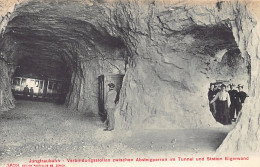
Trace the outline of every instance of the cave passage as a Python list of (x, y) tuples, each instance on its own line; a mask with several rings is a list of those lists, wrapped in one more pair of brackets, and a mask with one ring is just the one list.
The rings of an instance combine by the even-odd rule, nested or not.
[(226, 125), (231, 124), (235, 124), (236, 120), (239, 116), (240, 111), (242, 107), (241, 101), (245, 101), (238, 96), (243, 92), (237, 93), (243, 86), (243, 91), (248, 92), (249, 88), (248, 86), (250, 82), (250, 64), (247, 58), (243, 58), (233, 36), (232, 32), (230, 28), (224, 25), (214, 25), (216, 26), (202, 27), (197, 27), (189, 29), (191, 34), (197, 38), (200, 45), (199, 47), (203, 47), (204, 52), (210, 56), (207, 62), (205, 62), (206, 66), (206, 76), (211, 82), (207, 84), (209, 89), (208, 96), (208, 104), (222, 89), (224, 86), (224, 92), (228, 92), (229, 97), (223, 101), (226, 101), (228, 106), (223, 108), (219, 98), (216, 99), (212, 105), (209, 105), (210, 111), (217, 122)]
[[(155, 10), (156, 4), (150, 4), (148, 11), (152, 10), (148, 17), (141, 12), (137, 14), (121, 4), (106, 6), (101, 2), (86, 4), (71, 2), (44, 3), (40, 1), (28, 1), (17, 6), (11, 16), (0, 41), (0, 62), (8, 67), (2, 67), (0, 73), (7, 74), (4, 78), (10, 82), (2, 87), (7, 89), (11, 86), (17, 108), (0, 113), (1, 123), (4, 128), (2, 142), (6, 145), (1, 153), (5, 159), (13, 158), (18, 155), (28, 156), (34, 153), (39, 156), (45, 154), (67, 157), (73, 154), (102, 156), (107, 155), (116, 156), (131, 153), (136, 155), (143, 151), (175, 153), (188, 152), (196, 154), (200, 151), (211, 153), (217, 149), (230, 130), (234, 128), (237, 122), (223, 126), (221, 121), (216, 120), (210, 110), (208, 95), (210, 83), (217, 85), (225, 84), (228, 88), (230, 84), (244, 85), (244, 91), (248, 93), (251, 80), (251, 64), (250, 56), (237, 45), (234, 30), (228, 22), (196, 23), (196, 17), (202, 17), (202, 14), (190, 14), (193, 10), (185, 7)], [(103, 131), (106, 112), (104, 108), (105, 98), (110, 83), (114, 83), (118, 94), (115, 109), (116, 133)], [(9, 96), (4, 103), (1, 96), (1, 102), (8, 107), (13, 98)], [(14, 126), (19, 128), (11, 133), (17, 136), (14, 140), (8, 134)], [(29, 135), (18, 140), (22, 132)], [(59, 103), (64, 105), (45, 103), (46, 101)], [(222, 8), (218, 6), (217, 12), (221, 12)], [(108, 148), (117, 148), (113, 152)], [(120, 129), (126, 130), (121, 133)], [(43, 103), (34, 101), (45, 101)]]
[[(11, 69), (10, 74), (13, 95), (17, 99), (21, 99), (47, 101), (57, 102), (62, 104), (66, 102), (75, 104), (75, 101), (69, 101), (80, 92), (76, 92), (82, 83), (85, 77), (87, 83), (88, 89), (92, 89), (95, 96), (94, 102), (91, 105), (96, 107), (98, 102), (98, 76), (117, 74), (124, 75), (127, 64), (127, 50), (122, 41), (118, 38), (113, 37), (103, 30), (100, 30), (92, 24), (86, 21), (78, 19), (77, 12), (72, 9), (74, 4), (68, 5), (69, 12), (72, 14), (69, 18), (62, 14), (65, 11), (58, 5), (50, 6), (46, 6), (41, 3), (30, 3), (17, 8), (8, 24), (1, 40), (1, 55), (6, 58)], [(93, 72), (93, 78), (85, 75)], [(34, 12), (33, 7), (42, 11)], [(83, 94), (81, 98), (88, 95)], [(95, 114), (99, 111), (93, 111)], [(92, 82), (96, 82), (94, 86)]]

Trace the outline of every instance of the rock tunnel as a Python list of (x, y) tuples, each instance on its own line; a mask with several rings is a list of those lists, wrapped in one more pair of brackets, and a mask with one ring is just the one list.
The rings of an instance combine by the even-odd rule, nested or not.
[(28, 1), (14, 1), (4, 4), (1, 11), (1, 39), (0, 43), (1, 51), (0, 67), (1, 73), (1, 111), (10, 110), (16, 106), (11, 91), (11, 78), (15, 75), (24, 75), (63, 79), (66, 83), (66, 98), (65, 103), (67, 107), (76, 111), (98, 114), (98, 76), (105, 74), (124, 74), (119, 102), (115, 109), (116, 129), (135, 129), (202, 128), (221, 126), (214, 119), (209, 111), (207, 95), (209, 83), (218, 80), (226, 80), (230, 82), (243, 84), (250, 96), (249, 101), (245, 106), (246, 110), (235, 128), (231, 131), (217, 151), (219, 153), (229, 152), (238, 153), (246, 151), (259, 152), (259, 107), (258, 103), (259, 83), (258, 79), (259, 73), (259, 47), (259, 27), (258, 20), (260, 16), (255, 13), (255, 4), (249, 1), (225, 2), (224, 1), (199, 4), (184, 1), (179, 3), (172, 1), (87, 1), (37, 1), (32, 0)]

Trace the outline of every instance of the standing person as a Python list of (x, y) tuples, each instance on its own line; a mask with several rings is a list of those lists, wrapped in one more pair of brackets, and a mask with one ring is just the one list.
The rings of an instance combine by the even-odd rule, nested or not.
[(29, 94), (29, 89), (27, 84), (23, 91), (24, 96), (25, 100), (27, 98)]
[(237, 104), (236, 106), (237, 102), (237, 95), (238, 91), (233, 89), (235, 85), (233, 84), (234, 83), (230, 84), (230, 90), (228, 91), (230, 98), (231, 103), (230, 106), (230, 112), (229, 110), (230, 115), (230, 119), (233, 121), (235, 121), (235, 112), (237, 112), (237, 106), (236, 108)]
[(212, 104), (210, 103), (213, 99), (217, 93), (215, 89), (214, 90), (215, 86), (214, 83), (210, 83), (210, 88), (208, 92), (208, 97), (210, 110), (213, 116), (215, 117), (216, 115), (216, 104), (214, 101)]
[(116, 106), (115, 102), (117, 94), (118, 93), (114, 90), (115, 86), (113, 83), (109, 83), (108, 85), (109, 87), (109, 91), (107, 92), (105, 104), (105, 109), (107, 112), (107, 118), (106, 123), (105, 121), (107, 127), (104, 130), (112, 131), (114, 128), (115, 119), (114, 118), (115, 104)]
[(243, 91), (243, 85), (239, 84), (238, 85), (237, 89), (238, 88), (237, 98), (237, 102), (236, 104), (237, 108), (237, 112), (238, 118), (240, 117), (243, 104), (245, 101), (246, 97), (250, 97)]
[[(221, 89), (220, 88), (221, 84), (220, 86), (220, 83), (215, 83), (214, 90), (215, 91), (215, 95), (219, 92), (220, 92)], [(219, 99), (218, 101), (218, 99), (214, 102), (215, 106), (215, 112), (216, 110), (215, 119), (216, 120), (218, 121), (219, 119), (216, 117), (220, 114), (216, 113), (218, 112), (217, 108)]]
[(231, 124), (231, 122), (229, 114), (230, 98), (229, 94), (226, 91), (226, 87), (223, 83), (221, 86), (221, 91), (218, 92), (214, 98), (210, 103), (214, 103), (217, 99), (218, 101), (216, 109), (217, 111), (216, 120), (221, 123), (225, 125), (230, 124)]
[(33, 97), (34, 91), (32, 86), (29, 91), (30, 95), (31, 100)]
[(217, 93), (221, 91), (220, 85), (221, 87), (220, 83), (216, 83), (215, 88), (215, 90)]

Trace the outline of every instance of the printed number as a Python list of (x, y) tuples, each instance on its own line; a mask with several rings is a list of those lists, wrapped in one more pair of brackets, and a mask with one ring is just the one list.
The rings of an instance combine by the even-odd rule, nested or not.
[(65, 165), (63, 164), (56, 164), (56, 167), (65, 167)]
[(19, 164), (7, 164), (7, 167), (19, 167)]

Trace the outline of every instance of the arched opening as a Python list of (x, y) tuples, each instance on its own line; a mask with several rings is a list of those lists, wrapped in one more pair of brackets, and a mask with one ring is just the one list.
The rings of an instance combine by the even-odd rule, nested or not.
[[(98, 92), (97, 79), (98, 75), (111, 74), (124, 74), (126, 69), (127, 55), (127, 50), (122, 40), (116, 37), (113, 37), (104, 30), (100, 29), (93, 23), (93, 24), (86, 20), (77, 18), (77, 12), (83, 9), (78, 8), (78, 11), (73, 11), (72, 6), (79, 4), (72, 3), (67, 5), (68, 11), (72, 16), (66, 17), (64, 11), (59, 4), (45, 5), (39, 2), (29, 2), (16, 9), (7, 25), (1, 41), (2, 45), (2, 54), (13, 67), (13, 71), (12, 78), (16, 80), (13, 83), (13, 92), (16, 97), (24, 97), (24, 89), (26, 86), (35, 89), (31, 99), (40, 99), (52, 101), (64, 102), (67, 96), (67, 105), (77, 110), (88, 112), (89, 108), (82, 106), (78, 106), (82, 99), (87, 99), (87, 103), (93, 111), (89, 111), (95, 113)], [(89, 86), (86, 90), (78, 90), (82, 83)], [(42, 11), (34, 11), (33, 8), (38, 9)], [(89, 97), (89, 94), (93, 94), (94, 97)], [(92, 75), (92, 78), (84, 78)], [(28, 97), (32, 95), (28, 91)], [(97, 9), (91, 9), (93, 12)], [(74, 100), (78, 97), (77, 102)], [(90, 99), (94, 102), (89, 102)]]

